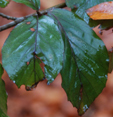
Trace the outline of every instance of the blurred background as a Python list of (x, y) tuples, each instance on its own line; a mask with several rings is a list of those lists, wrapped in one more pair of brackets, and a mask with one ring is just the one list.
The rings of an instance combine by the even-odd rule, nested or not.
[[(62, 89), (61, 85), (61, 81), (62, 82), (60, 74), (57, 77), (54, 82), (50, 85), (46, 85), (46, 81), (40, 82), (35, 90), (31, 91), (27, 91), (25, 90), (25, 86), (22, 85), (20, 89), (18, 89), (16, 85), (10, 80), (6, 72), (5, 71), (2, 77), (6, 84), (6, 88), (8, 95), (8, 103), (7, 101), (8, 109), (8, 115), (11, 117), (80, 117), (77, 113), (77, 109), (74, 107), (72, 105), (67, 99), (66, 92)], [(108, 78), (106, 86), (102, 92), (95, 100), (88, 110), (82, 117), (113, 117), (113, 74), (108, 74)], [(36, 12), (22, 4), (16, 3), (12, 1), (11, 1), (9, 5), (5, 8), (0, 8), (0, 12), (4, 13), (11, 16), (16, 17), (26, 16), (27, 15)], [(99, 30), (100, 29), (96, 28), (94, 30), (100, 37), (104, 42), (108, 50), (109, 49), (113, 46), (113, 36), (112, 29), (105, 31), (104, 30), (102, 35), (99, 34)], [(41, 0), (41, 10), (45, 9), (64, 2), (64, 0)], [(0, 51), (4, 43), (10, 32), (13, 28), (11, 28), (4, 31), (0, 32)], [(11, 22), (11, 20), (3, 19), (5, 18), (0, 17), (0, 26), (5, 24)], [(0, 54), (0, 63), (2, 63), (2, 58), (1, 51)]]

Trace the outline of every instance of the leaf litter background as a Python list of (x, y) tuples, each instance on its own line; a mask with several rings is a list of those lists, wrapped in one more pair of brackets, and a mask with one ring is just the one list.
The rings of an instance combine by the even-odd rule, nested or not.
[[(60, 74), (51, 85), (47, 86), (45, 81), (39, 83), (36, 89), (32, 91), (28, 92), (26, 91), (24, 86), (21, 86), (20, 90), (17, 87), (13, 82), (9, 80), (7, 73), (5, 72), (3, 76), (2, 77), (4, 80), (6, 84), (6, 89), (8, 93), (8, 115), (11, 117), (80, 117), (77, 113), (77, 109), (73, 107), (71, 103), (67, 101), (67, 97), (64, 91), (61, 86), (61, 79)], [(81, 117), (113, 117), (113, 72), (112, 74), (108, 74), (108, 80), (106, 86), (106, 87), (90, 107), (89, 110)], [(12, 2), (5, 8), (6, 9), (0, 8), (0, 12), (2, 12), (9, 15), (17, 17), (25, 16), (26, 15), (35, 12), (31, 9), (24, 5), (15, 3), (15, 2), (10, 1)], [(113, 47), (113, 36), (112, 29), (111, 29), (107, 31), (103, 31), (102, 35), (100, 34), (99, 33), (99, 29), (95, 28), (95, 31), (105, 43), (108, 50), (112, 47)], [(64, 0), (52, 0), (44, 1), (46, 0), (41, 0), (41, 9), (44, 9), (60, 3), (64, 2)], [(9, 29), (5, 31), (1, 32), (0, 33), (0, 51), (2, 47), (5, 40), (9, 34), (12, 29), (12, 28)], [(11, 21), (0, 17), (0, 26), (9, 22)], [(0, 63), (2, 58), (0, 53)]]

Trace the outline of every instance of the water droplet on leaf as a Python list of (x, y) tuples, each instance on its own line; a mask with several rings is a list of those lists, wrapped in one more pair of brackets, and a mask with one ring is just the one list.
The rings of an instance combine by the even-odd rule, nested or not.
[(109, 59), (106, 59), (106, 62), (109, 62)]
[(54, 78), (52, 78), (51, 80), (53, 83), (54, 79)]
[(13, 83), (15, 83), (15, 80), (13, 80)]
[(85, 113), (88, 108), (88, 106), (86, 105), (83, 106), (83, 110)]
[(48, 80), (47, 85), (50, 85), (50, 82)]

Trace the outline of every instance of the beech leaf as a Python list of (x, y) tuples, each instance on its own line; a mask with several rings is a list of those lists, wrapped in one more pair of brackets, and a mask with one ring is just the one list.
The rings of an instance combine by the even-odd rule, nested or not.
[(10, 0), (0, 0), (0, 7), (4, 8), (5, 7), (8, 5), (9, 1)]
[(108, 68), (109, 57), (108, 56), (107, 50), (103, 42), (89, 26), (80, 18), (76, 15), (69, 11), (61, 9), (56, 9), (52, 11), (49, 14), (56, 22), (59, 26), (60, 30), (62, 31), (62, 35), (64, 42), (64, 52), (63, 67), (61, 72), (62, 80), (62, 86), (66, 92), (69, 100), (72, 102), (73, 106), (77, 107), (79, 114), (82, 115), (89, 107), (94, 100), (101, 92), (105, 86), (107, 78)]
[(94, 20), (100, 20), (109, 19), (113, 19), (113, 2), (105, 2), (103, 3), (102, 3), (92, 7), (93, 8), (89, 8), (86, 12), (90, 17), (91, 18)]
[(12, 0), (18, 3), (22, 3), (32, 8), (33, 9), (38, 11), (40, 8), (40, 0)]
[[(23, 84), (25, 84), (25, 86), (34, 86), (35, 83), (37, 83), (44, 78), (47, 78), (48, 82), (48, 84), (52, 82), (56, 77), (62, 68), (63, 54), (64, 48), (62, 38), (60, 34), (59, 30), (53, 19), (52, 19), (47, 16), (42, 16), (37, 20), (37, 18), (32, 16), (32, 17), (27, 18), (26, 20), (16, 26), (12, 31), (4, 44), (3, 48), (2, 49), (2, 61), (4, 69), (6, 70), (11, 80), (13, 80), (17, 85), (19, 87)], [(42, 61), (45, 65), (44, 70), (44, 74), (40, 66), (40, 64)], [(38, 21), (38, 29), (37, 27), (37, 23)]]

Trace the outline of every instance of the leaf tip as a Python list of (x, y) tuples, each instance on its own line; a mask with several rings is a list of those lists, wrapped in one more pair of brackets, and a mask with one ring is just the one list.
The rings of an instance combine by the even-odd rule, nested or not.
[(89, 108), (87, 104), (85, 104), (81, 103), (79, 110), (78, 108), (78, 113), (80, 116), (84, 114)]

